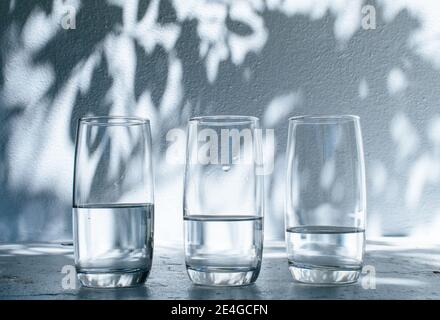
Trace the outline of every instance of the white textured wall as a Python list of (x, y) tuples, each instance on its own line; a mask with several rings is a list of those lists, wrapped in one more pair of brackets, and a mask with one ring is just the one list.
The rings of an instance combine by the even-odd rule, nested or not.
[[(243, 114), (260, 116), (265, 126), (276, 130), (276, 152), (274, 173), (267, 178), (267, 201), (266, 224), (267, 238), (282, 237), (284, 157), (288, 116), (304, 114), (356, 114), (361, 117), (367, 162), (369, 235), (410, 235), (425, 240), (440, 240), (440, 137), (440, 7), (438, 1), (396, 0), (368, 2), (360, 0), (177, 1), (67, 1), (2, 1), (0, 8), (1, 53), (0, 108), (0, 241), (61, 239), (70, 237), (70, 215), (75, 121), (82, 115), (135, 115), (148, 117), (152, 120), (155, 145), (156, 183), (156, 240), (160, 242), (181, 240), (182, 165), (166, 162), (166, 135), (172, 128), (184, 128), (188, 116), (212, 114)], [(377, 30), (361, 29), (362, 7), (372, 3), (377, 11)], [(60, 24), (67, 10), (77, 9), (76, 30), (63, 30)]]

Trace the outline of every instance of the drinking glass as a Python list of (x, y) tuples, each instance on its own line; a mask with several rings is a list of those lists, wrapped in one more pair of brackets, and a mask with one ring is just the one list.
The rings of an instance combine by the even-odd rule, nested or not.
[(138, 285), (144, 283), (152, 265), (154, 214), (151, 137), (149, 121), (144, 119), (131, 117), (88, 117), (79, 119), (76, 142), (73, 200), (73, 227), (76, 269), (80, 282), (86, 287), (125, 287)]
[(304, 283), (330, 285), (356, 282), (361, 272), (365, 242), (366, 194), (364, 160), (363, 149), (359, 117), (348, 115), (339, 116), (305, 116), (289, 118), (289, 125), (287, 156), (286, 209), (285, 215), (286, 240), (289, 268), (294, 280)]
[(263, 244), (263, 171), (261, 143), (262, 139), (258, 118), (243, 116), (209, 116), (190, 119), (188, 126), (186, 163), (184, 193), (184, 227), (185, 257), (187, 272), (193, 283), (200, 285), (227, 286), (237, 286), (251, 284), (257, 279), (260, 269)]

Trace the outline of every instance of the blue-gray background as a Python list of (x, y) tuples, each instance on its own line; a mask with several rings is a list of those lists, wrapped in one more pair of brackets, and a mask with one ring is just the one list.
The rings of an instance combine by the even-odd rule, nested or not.
[[(440, 241), (440, 8), (439, 1), (397, 0), (368, 1), (356, 0), (245, 0), (241, 1), (175, 0), (42, 1), (0, 0), (0, 241), (39, 241), (69, 239), (71, 235), (71, 196), (75, 124), (78, 118), (85, 115), (136, 115), (150, 118), (152, 122), (156, 179), (156, 239), (159, 243), (180, 241), (182, 232), (181, 203), (183, 166), (178, 162), (166, 161), (167, 146), (166, 135), (173, 128), (184, 128), (188, 116), (212, 114), (240, 114), (260, 116), (264, 127), (275, 128), (276, 139), (273, 175), (267, 176), (266, 238), (283, 238), (283, 215), (284, 157), (288, 116), (304, 114), (356, 114), (361, 117), (367, 163), (368, 205), (368, 236), (401, 235), (431, 241)], [(364, 5), (373, 5), (377, 15), (377, 29), (365, 30), (361, 25)], [(66, 30), (62, 27), (68, 13), (76, 12), (75, 29)], [(180, 143), (174, 151), (178, 158), (184, 146)]]

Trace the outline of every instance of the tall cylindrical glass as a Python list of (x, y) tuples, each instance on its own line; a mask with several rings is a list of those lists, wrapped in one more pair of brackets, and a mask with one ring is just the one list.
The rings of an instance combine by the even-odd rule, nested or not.
[(209, 116), (193, 118), (189, 122), (188, 127), (184, 198), (184, 223), (185, 257), (188, 275), (195, 284), (204, 285), (237, 286), (251, 284), (257, 279), (261, 265), (263, 242), (263, 171), (261, 143), (262, 139), (258, 118), (242, 116)]
[(78, 277), (82, 285), (90, 287), (126, 287), (144, 283), (150, 271), (153, 252), (153, 233), (154, 223), (152, 153), (151, 137), (149, 121), (141, 118), (115, 117), (89, 117), (80, 119), (77, 131), (74, 176), (73, 205), (73, 228), (75, 252), (75, 261)]
[(286, 230), (286, 240), (289, 268), (294, 280), (305, 283), (316, 284), (341, 284), (356, 282), (361, 272), (363, 260), (365, 241), (366, 197), (364, 159), (360, 124), (358, 116), (308, 116), (289, 118), (289, 127), (287, 153), (286, 208), (285, 224)]

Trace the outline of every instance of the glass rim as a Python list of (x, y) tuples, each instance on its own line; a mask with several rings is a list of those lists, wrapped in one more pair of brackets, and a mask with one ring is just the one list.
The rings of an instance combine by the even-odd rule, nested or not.
[(356, 115), (346, 114), (342, 114), (344, 115), (306, 115), (290, 117), (289, 122), (308, 124), (315, 124), (336, 123), (340, 123), (352, 121), (359, 121), (360, 117)]
[(192, 117), (188, 120), (189, 123), (196, 122), (203, 124), (210, 125), (241, 125), (248, 124), (257, 123), (261, 120), (259, 118), (254, 116), (236, 115), (210, 115), (208, 116), (200, 116)]
[(90, 125), (103, 126), (125, 126), (144, 125), (150, 123), (149, 119), (140, 117), (130, 116), (88, 116), (79, 118), (79, 123)]

